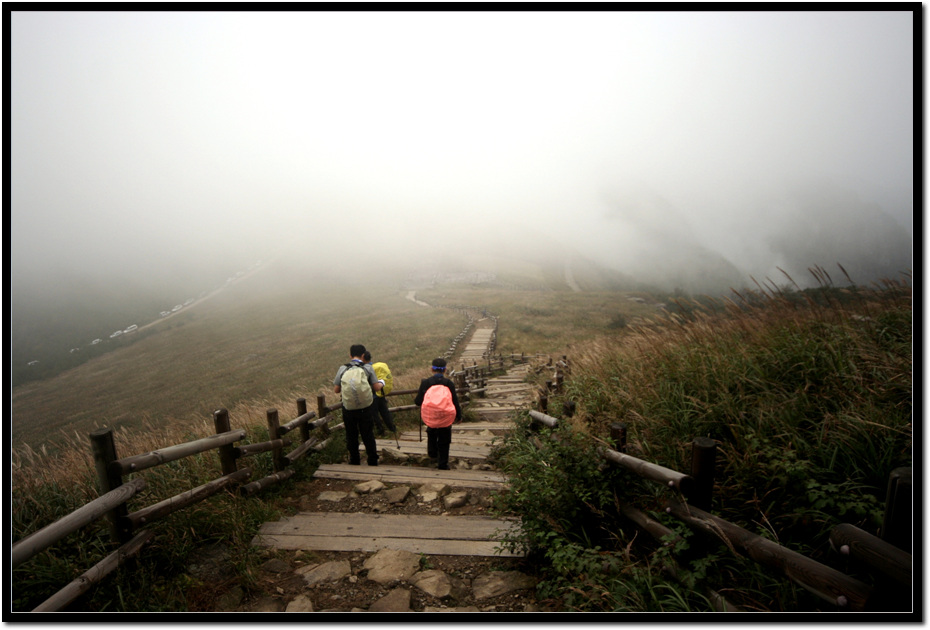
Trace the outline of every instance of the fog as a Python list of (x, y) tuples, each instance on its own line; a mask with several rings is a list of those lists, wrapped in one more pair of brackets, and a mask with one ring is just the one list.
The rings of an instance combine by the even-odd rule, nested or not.
[(900, 12), (12, 12), (10, 35), (10, 265), (13, 291), (53, 291), (64, 282), (130, 282), (137, 293), (178, 283), (211, 282), (255, 261), (286, 257), (335, 268), (348, 253), (389, 256), (397, 266), (442, 264), (481, 236), (495, 242), (536, 240), (559, 255), (571, 251), (612, 269), (657, 282), (700, 280), (703, 259), (740, 276), (782, 280), (778, 266), (804, 284), (804, 268), (841, 263), (861, 283), (910, 267), (913, 236), (914, 14)]

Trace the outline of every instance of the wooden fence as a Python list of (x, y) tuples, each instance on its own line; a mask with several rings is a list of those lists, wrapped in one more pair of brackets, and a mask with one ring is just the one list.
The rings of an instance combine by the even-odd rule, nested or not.
[[(226, 490), (237, 488), (240, 495), (249, 496), (294, 476), (293, 464), (312, 451), (319, 451), (330, 441), (333, 432), (344, 428), (343, 424), (329, 425), (338, 417), (333, 413), (342, 409), (342, 403), (327, 404), (325, 395), (318, 395), (316, 411), (308, 411), (306, 398), (297, 399), (297, 417), (281, 425), (278, 409), (267, 409), (266, 416), (269, 439), (261, 443), (239, 444), (246, 436), (246, 430), (231, 430), (228, 411), (220, 408), (213, 413), (215, 435), (133, 456), (118, 458), (111, 428), (98, 429), (89, 434), (101, 496), (64, 517), (14, 543), (11, 552), (13, 569), (80, 529), (101, 518), (107, 518), (110, 538), (119, 548), (35, 608), (33, 612), (57, 611), (69, 604), (138, 553), (155, 534), (144, 527)], [(133, 512), (128, 512), (127, 501), (146, 487), (145, 478), (139, 477), (124, 481), (124, 477), (155, 467), (212, 450), (217, 451), (222, 476), (205, 484)], [(467, 406), (473, 385), (496, 368), (501, 369), (508, 360), (512, 363), (527, 361), (526, 354), (490, 358), (486, 364), (464, 367), (460, 373), (452, 369), (450, 374), (462, 387), (463, 404)], [(265, 451), (271, 453), (272, 473), (252, 481), (253, 467), (239, 467), (239, 462)], [(417, 389), (393, 390), (388, 396), (413, 395)], [(416, 409), (414, 404), (391, 407), (392, 413)]]
[[(692, 444), (691, 473), (683, 473), (625, 454), (626, 424), (616, 422), (611, 428), (611, 439), (618, 450), (600, 447), (597, 452), (606, 462), (674, 490), (687, 500), (669, 499), (664, 508), (666, 512), (698, 531), (720, 540), (733, 552), (742, 552), (756, 562), (776, 571), (840, 610), (855, 611), (877, 610), (878, 602), (873, 598), (876, 589), (865, 583), (715, 516), (710, 513), (715, 473), (716, 442), (709, 438), (696, 438)], [(872, 535), (850, 524), (841, 524), (831, 529), (830, 538), (832, 548), (912, 594), (913, 561), (910, 551), (913, 497), (910, 467), (894, 470), (889, 481), (884, 521), (881, 528), (882, 538)], [(621, 513), (658, 541), (668, 545), (675, 537), (675, 533), (633, 506), (622, 505)], [(534, 409), (529, 414), (534, 423), (552, 429), (557, 428), (560, 419)], [(709, 598), (720, 611), (739, 610), (716, 593), (709, 593)], [(893, 610), (910, 610), (914, 599), (899, 596), (891, 605)], [(563, 409), (570, 416), (573, 408), (568, 402)], [(545, 407), (547, 396), (541, 395), (539, 407)], [(558, 390), (555, 385), (548, 385), (548, 391)]]

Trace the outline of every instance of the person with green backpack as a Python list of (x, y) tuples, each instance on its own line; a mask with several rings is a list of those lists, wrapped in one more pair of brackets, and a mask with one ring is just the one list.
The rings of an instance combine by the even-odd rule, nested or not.
[(383, 362), (372, 363), (372, 356), (369, 350), (363, 354), (364, 362), (372, 367), (378, 380), (384, 384), (380, 391), (375, 392), (373, 414), (374, 427), (378, 437), (385, 437), (386, 429), (396, 434), (396, 428), (391, 414), (386, 396), (391, 392), (393, 385), (393, 377), (387, 364)]
[(462, 420), (462, 411), (458, 400), (454, 383), (444, 376), (446, 361), (441, 358), (433, 359), (431, 367), (432, 376), (422, 380), (417, 394), (413, 403), (420, 408), (421, 419), (427, 426), (427, 452), (429, 457), (437, 459), (437, 467), (441, 470), (449, 470), (449, 454), (452, 432), (452, 424)]
[(367, 462), (370, 466), (378, 466), (378, 457), (377, 446), (373, 431), (374, 393), (381, 390), (385, 382), (377, 378), (372, 367), (365, 364), (363, 357), (366, 351), (364, 345), (356, 344), (350, 347), (350, 362), (340, 366), (333, 381), (335, 394), (341, 394), (343, 409), (343, 420), (345, 427), (346, 445), (349, 456), (349, 465), (360, 465), (359, 435), (365, 446)]

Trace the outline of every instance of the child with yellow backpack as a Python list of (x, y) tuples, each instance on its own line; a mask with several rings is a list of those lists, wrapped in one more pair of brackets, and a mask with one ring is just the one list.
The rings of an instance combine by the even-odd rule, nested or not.
[[(379, 362), (371, 365), (377, 378), (384, 383), (383, 388), (374, 393), (374, 406), (372, 414), (375, 427), (378, 437), (384, 437), (386, 433), (386, 429), (396, 434), (396, 428), (387, 402), (386, 395), (390, 393), (393, 387), (393, 377), (387, 364), (383, 362)], [(371, 364), (372, 357), (370, 352), (366, 351), (363, 356), (365, 364)]]

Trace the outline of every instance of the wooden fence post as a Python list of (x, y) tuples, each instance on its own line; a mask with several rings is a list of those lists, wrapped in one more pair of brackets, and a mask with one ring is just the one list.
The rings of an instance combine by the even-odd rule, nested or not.
[[(306, 398), (298, 398), (296, 402), (297, 408), (297, 413), (298, 417), (308, 413)], [(304, 422), (300, 427), (301, 443), (303, 443), (310, 439), (310, 427), (308, 422)]]
[[(218, 451), (222, 471), (224, 475), (229, 475), (237, 471), (235, 448), (232, 443), (218, 447)], [(231, 430), (228, 411), (224, 407), (214, 411), (214, 422), (215, 430), (217, 434), (225, 433)]]
[(573, 416), (576, 410), (576, 403), (573, 401), (563, 401), (563, 415), (569, 418)]
[(611, 424), (610, 431), (610, 436), (613, 441), (618, 452), (624, 452), (625, 450), (627, 439), (627, 424), (616, 422)]
[(893, 470), (889, 478), (886, 500), (885, 511), (881, 528), (881, 539), (907, 552), (912, 552), (913, 491), (912, 486), (912, 467), (903, 467)]
[(546, 413), (548, 409), (548, 395), (541, 395), (539, 401), (539, 410), (544, 413)]
[(688, 497), (688, 503), (706, 511), (711, 509), (715, 471), (716, 441), (708, 437), (696, 437), (692, 444), (692, 452), (691, 475), (695, 481), (693, 496)]
[[(122, 482), (122, 476), (110, 470), (110, 463), (117, 460), (112, 430), (108, 428), (101, 428), (95, 430), (89, 435), (99, 483), (101, 496), (121, 486)], [(131, 532), (124, 519), (128, 514), (128, 510), (124, 502), (107, 513), (111, 540), (121, 544), (129, 541), (132, 537)]]
[[(325, 418), (328, 414), (328, 409), (325, 400), (325, 395), (321, 394), (317, 396), (317, 414), (319, 419)], [(324, 436), (328, 436), (330, 432), (328, 422), (321, 424), (321, 428)]]
[[(278, 431), (279, 425), (278, 413), (276, 409), (272, 408), (266, 411), (266, 416), (270, 440), (274, 440), (279, 439)], [(279, 447), (272, 449), (273, 468), (274, 472), (280, 472), (286, 467), (282, 458), (283, 449)]]

